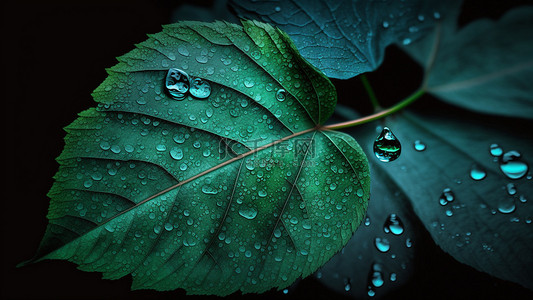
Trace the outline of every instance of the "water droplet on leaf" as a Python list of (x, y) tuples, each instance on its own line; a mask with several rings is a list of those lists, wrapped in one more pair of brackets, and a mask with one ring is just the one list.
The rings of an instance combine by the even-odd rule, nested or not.
[(508, 178), (513, 179), (519, 179), (523, 177), (527, 173), (529, 168), (527, 164), (521, 160), (521, 154), (516, 151), (508, 151), (502, 156), (500, 163), (500, 169)]
[(503, 153), (503, 149), (497, 144), (491, 144), (490, 147), (490, 154), (495, 157), (498, 157), (502, 155)]
[(416, 140), (414, 143), (414, 147), (416, 151), (420, 152), (425, 150), (426, 149), (426, 145), (421, 142), (420, 140)]
[(257, 209), (256, 209), (252, 207), (244, 206), (239, 209), (239, 215), (240, 215), (245, 218), (250, 220), (255, 218), (256, 217), (258, 212)]
[(209, 97), (211, 93), (211, 87), (209, 83), (205, 80), (197, 77), (195, 77), (191, 80), (191, 84), (189, 92), (191, 93), (191, 95), (195, 97), (200, 99), (204, 99)]
[(285, 100), (286, 98), (286, 91), (283, 89), (279, 89), (276, 93), (276, 99), (281, 102)]
[(401, 152), (401, 145), (399, 141), (388, 127), (384, 127), (380, 134), (374, 142), (373, 148), (375, 156), (382, 162), (388, 162), (396, 160), (400, 156)]
[(478, 181), (483, 179), (485, 178), (487, 174), (485, 170), (480, 166), (476, 164), (473, 164), (470, 171), (470, 177), (474, 180)]
[(384, 238), (375, 237), (375, 246), (380, 252), (384, 253), (390, 250), (390, 244), (388, 240)]
[(383, 229), (385, 233), (391, 233), (395, 235), (401, 235), (404, 231), (403, 223), (402, 222), (399, 217), (395, 214), (390, 214), (386, 221), (385, 221)]
[(177, 100), (183, 100), (187, 92), (189, 91), (190, 83), (189, 77), (187, 73), (179, 69), (171, 68), (168, 72), (165, 81), (165, 83), (167, 90), (172, 97)]

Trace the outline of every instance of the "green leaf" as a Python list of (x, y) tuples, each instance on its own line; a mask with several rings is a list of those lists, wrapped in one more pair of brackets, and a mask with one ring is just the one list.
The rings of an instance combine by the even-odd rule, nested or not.
[[(99, 107), (82, 112), (77, 120), (67, 127), (66, 145), (58, 160), (61, 165), (50, 193), (49, 225), (36, 259), (63, 259), (76, 263), (81, 270), (102, 272), (106, 279), (116, 279), (133, 274), (133, 289), (171, 290), (181, 288), (192, 294), (226, 295), (239, 290), (243, 292), (260, 292), (276, 287), (281, 288), (313, 272), (344, 246), (364, 217), (370, 189), (367, 159), (355, 140), (346, 134), (321, 130), (321, 126), (332, 113), (337, 98), (332, 83), (303, 59), (285, 33), (266, 24), (244, 21), (242, 27), (222, 22), (212, 23), (184, 22), (166, 26), (162, 32), (151, 36), (134, 50), (119, 58), (120, 63), (108, 70), (109, 76), (93, 93)], [(212, 88), (209, 98), (201, 99), (189, 95), (181, 100), (172, 99), (165, 89), (165, 79), (169, 68), (177, 68), (208, 82)]]
[[(381, 169), (393, 183), (382, 182), (393, 190), (399, 187), (409, 200), (415, 212), (438, 245), (459, 261), (497, 277), (518, 283), (533, 289), (530, 269), (532, 265), (533, 239), (530, 233), (533, 208), (528, 201), (533, 192), (533, 184), (525, 177), (514, 180), (505, 176), (500, 169), (499, 162), (489, 152), (491, 144), (497, 143), (506, 151), (516, 150), (522, 154), (521, 160), (530, 165), (533, 144), (529, 132), (522, 130), (526, 124), (495, 117), (490, 119), (455, 109), (442, 109), (427, 111), (423, 114), (407, 112), (388, 118), (385, 124), (393, 130), (403, 146), (401, 157), (392, 163), (381, 163), (376, 159), (370, 159), (371, 167)], [(372, 155), (372, 143), (377, 134), (370, 125), (349, 130), (351, 134), (363, 142), (363, 149), (368, 155)], [(445, 188), (450, 188), (455, 199), (442, 206), (440, 200)], [(484, 170), (487, 176), (481, 180), (474, 180), (470, 174), (473, 167)], [(412, 145), (418, 140), (427, 146), (426, 151), (417, 152)], [(508, 193), (508, 184), (513, 184), (517, 192), (513, 194)], [(383, 193), (377, 192), (372, 197), (382, 197)]]
[(449, 4), (443, 1), (423, 1), (419, 0), (393, 1), (344, 0), (338, 1), (325, 1), (279, 0), (269, 1), (231, 0), (230, 3), (241, 18), (258, 19), (278, 26), (288, 33), (303, 56), (316, 67), (330, 77), (342, 79), (347, 79), (362, 73), (374, 70), (382, 63), (386, 46), (393, 44), (408, 44), (422, 37), (434, 27), (435, 21), (441, 18), (441, 10)]
[(480, 112), (514, 117), (533, 118), (533, 97), (527, 88), (533, 81), (533, 45), (531, 41), (533, 37), (533, 6), (514, 8), (497, 21), (485, 19), (475, 21), (460, 29), (456, 28), (459, 11), (459, 4), (455, 9), (435, 28), (434, 33), (417, 42), (403, 48), (426, 69), (425, 79), (428, 92), (449, 103)]

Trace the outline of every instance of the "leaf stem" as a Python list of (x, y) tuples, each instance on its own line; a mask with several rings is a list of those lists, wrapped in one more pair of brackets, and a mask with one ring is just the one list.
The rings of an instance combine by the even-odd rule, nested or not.
[(374, 111), (375, 112), (381, 110), (381, 107), (374, 92), (374, 91), (367, 78), (366, 75), (362, 74), (360, 77), (362, 83), (365, 89), (372, 104)]
[(373, 114), (358, 119), (340, 123), (330, 125), (322, 127), (322, 129), (330, 130), (334, 130), (352, 127), (373, 121), (385, 117), (394, 113), (404, 108), (422, 96), (425, 92), (424, 88), (420, 88), (409, 96), (392, 107)]

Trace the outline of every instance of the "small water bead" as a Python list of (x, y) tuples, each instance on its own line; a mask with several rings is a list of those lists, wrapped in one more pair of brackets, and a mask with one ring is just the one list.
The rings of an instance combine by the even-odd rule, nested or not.
[(425, 150), (426, 149), (426, 145), (421, 142), (420, 140), (416, 140), (414, 143), (414, 147), (416, 151), (421, 152)]
[(379, 135), (374, 142), (373, 148), (375, 156), (382, 162), (388, 162), (396, 160), (400, 156), (401, 152), (401, 145), (399, 141), (396, 137), (388, 127), (384, 127)]
[(519, 198), (520, 202), (525, 203), (527, 202), (527, 198), (523, 195), (520, 195)]
[(390, 281), (395, 282), (397, 279), (397, 274), (395, 273), (391, 273), (390, 276)]
[(407, 238), (405, 243), (407, 248), (411, 248), (412, 246), (412, 240), (409, 238)]
[(513, 179), (519, 179), (526, 175), (529, 168), (527, 164), (521, 160), (521, 154), (516, 151), (507, 151), (502, 157), (500, 163), (500, 169), (508, 178)]
[(454, 194), (450, 188), (445, 188), (442, 193), (439, 199), (439, 203), (443, 206), (448, 204), (448, 202), (450, 202), (454, 201), (455, 197)]
[(503, 198), (498, 204), (498, 211), (503, 214), (508, 214), (514, 212), (516, 208), (514, 201), (514, 199), (510, 198)]
[(512, 183), (508, 183), (506, 186), (507, 193), (511, 196), (516, 194), (517, 192), (516, 186)]
[(503, 149), (497, 144), (491, 144), (490, 147), (490, 154), (495, 157), (498, 157), (502, 155), (503, 153)]
[(473, 164), (470, 171), (470, 177), (474, 180), (478, 181), (484, 179), (487, 175), (486, 171), (480, 166), (476, 164)]
[(450, 209), (449, 209), (445, 211), (446, 216), (450, 217), (453, 216), (453, 211)]
[(276, 99), (281, 102), (285, 100), (286, 98), (286, 91), (283, 89), (279, 89), (276, 93)]
[(370, 217), (366, 217), (364, 223), (365, 226), (369, 226), (371, 223)]
[(380, 252), (384, 253), (390, 250), (390, 244), (388, 240), (384, 238), (375, 237), (375, 246)]
[(171, 68), (168, 72), (165, 81), (165, 85), (169, 94), (171, 95), (173, 99), (178, 100), (183, 100), (185, 97), (187, 92), (189, 91), (190, 83), (189, 77), (187, 73), (179, 69)]
[(394, 214), (390, 214), (386, 221), (385, 221), (383, 229), (385, 233), (391, 233), (395, 235), (401, 235), (404, 231), (404, 229), (403, 224), (401, 220), (397, 215), (393, 213)]
[(382, 23), (383, 28), (389, 28), (390, 24), (388, 23), (390, 22), (384, 21)]
[(199, 99), (204, 99), (209, 97), (211, 93), (211, 87), (208, 81), (205, 80), (197, 77), (193, 77), (191, 81), (191, 85), (189, 91), (192, 96)]

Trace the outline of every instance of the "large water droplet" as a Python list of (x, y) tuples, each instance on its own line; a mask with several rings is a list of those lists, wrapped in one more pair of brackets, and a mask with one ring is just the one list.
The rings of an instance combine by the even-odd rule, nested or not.
[(390, 244), (388, 240), (384, 238), (375, 237), (375, 246), (380, 252), (384, 253), (390, 250)]
[(490, 154), (495, 157), (498, 157), (502, 155), (503, 153), (503, 149), (497, 144), (491, 144), (490, 147)]
[(395, 160), (400, 156), (401, 152), (401, 145), (399, 141), (388, 127), (384, 127), (380, 134), (376, 139), (373, 146), (374, 152), (376, 156), (380, 161), (385, 162), (389, 162)]
[(470, 177), (474, 180), (478, 181), (483, 179), (485, 178), (487, 174), (485, 170), (480, 166), (476, 164), (473, 164), (470, 171)]
[(191, 93), (191, 95), (195, 97), (200, 99), (204, 99), (209, 97), (211, 93), (211, 88), (210, 84), (206, 80), (196, 77), (195, 77), (191, 80), (191, 84), (189, 92)]
[(455, 200), (454, 194), (450, 188), (445, 188), (439, 198), (439, 203), (444, 206), (448, 204), (448, 202), (451, 202)]
[(190, 83), (189, 77), (187, 73), (179, 69), (171, 68), (168, 72), (166, 77), (165, 84), (167, 89), (169, 93), (174, 99), (179, 100), (183, 100), (187, 92), (189, 91)]
[(510, 198), (503, 198), (505, 199), (501, 199), (498, 204), (498, 210), (500, 213), (507, 214), (514, 212), (516, 208), (514, 201), (514, 199)]
[(521, 159), (521, 154), (516, 151), (508, 151), (502, 156), (500, 163), (500, 169), (508, 178), (513, 179), (519, 179), (523, 177), (528, 171), (528, 167), (527, 163), (523, 162)]
[(426, 145), (419, 140), (416, 140), (414, 143), (414, 147), (416, 151), (420, 152), (425, 150), (426, 149)]
[(239, 210), (239, 215), (240, 215), (245, 218), (250, 220), (255, 218), (257, 216), (258, 212), (256, 208), (246, 206), (242, 206)]
[(385, 233), (389, 233), (389, 232), (395, 235), (401, 235), (404, 231), (403, 223), (397, 215), (393, 213), (394, 214), (390, 214), (386, 221), (385, 221), (383, 229)]

